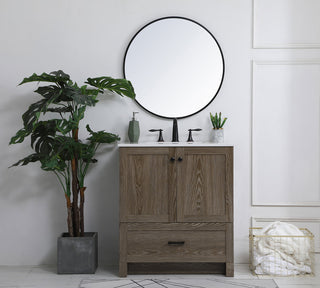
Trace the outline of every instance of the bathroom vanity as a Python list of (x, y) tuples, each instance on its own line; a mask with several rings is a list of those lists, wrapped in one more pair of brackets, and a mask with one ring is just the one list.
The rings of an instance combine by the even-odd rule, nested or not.
[(153, 144), (119, 144), (120, 166), (120, 248), (119, 275), (123, 277), (130, 273), (223, 273), (227, 276), (233, 276), (234, 272), (233, 247), (233, 146), (214, 144), (207, 144), (155, 143)]

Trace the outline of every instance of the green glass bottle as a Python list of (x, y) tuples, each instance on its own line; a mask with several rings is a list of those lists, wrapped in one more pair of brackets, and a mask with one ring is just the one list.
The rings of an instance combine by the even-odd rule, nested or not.
[(139, 138), (140, 134), (139, 120), (138, 122), (135, 118), (135, 114), (139, 112), (133, 112), (133, 117), (131, 121), (129, 123), (128, 136), (131, 144), (132, 143), (138, 143)]

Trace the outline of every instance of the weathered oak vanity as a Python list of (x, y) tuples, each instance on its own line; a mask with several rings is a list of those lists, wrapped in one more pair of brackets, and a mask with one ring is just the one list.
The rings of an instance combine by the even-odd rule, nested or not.
[(143, 144), (119, 144), (120, 166), (120, 250), (119, 273), (122, 277), (130, 273), (224, 273), (228, 276), (233, 276), (234, 272), (233, 247), (233, 146), (210, 144), (153, 143), (153, 145)]

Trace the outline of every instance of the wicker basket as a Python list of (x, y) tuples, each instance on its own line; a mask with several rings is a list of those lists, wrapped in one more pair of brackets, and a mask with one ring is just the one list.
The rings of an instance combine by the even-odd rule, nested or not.
[(250, 265), (250, 269), (254, 275), (290, 276), (303, 275), (314, 275), (314, 236), (307, 228), (299, 229), (304, 235), (294, 236), (264, 235), (260, 235), (263, 228), (250, 228), (249, 233), (249, 245)]

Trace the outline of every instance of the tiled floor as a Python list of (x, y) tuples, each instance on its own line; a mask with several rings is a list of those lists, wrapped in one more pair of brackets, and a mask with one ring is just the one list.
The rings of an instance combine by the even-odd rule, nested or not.
[[(56, 267), (46, 266), (33, 267), (29, 266), (17, 267), (0, 266), (0, 288), (79, 288), (80, 282), (86, 279), (98, 280), (101, 279), (113, 279), (118, 278), (116, 268), (108, 267), (99, 267), (95, 275), (56, 275)], [(301, 277), (283, 277), (273, 278), (279, 287), (280, 288), (320, 288), (320, 262), (317, 260), (318, 265), (316, 265), (315, 270), (316, 275), (312, 277), (311, 276)], [(248, 265), (240, 264), (235, 266), (235, 278), (240, 279), (253, 279), (258, 277), (254, 276), (249, 272)], [(130, 279), (141, 279), (146, 278), (146, 275), (130, 275)], [(191, 277), (212, 277), (212, 275), (185, 275), (186, 278)], [(158, 278), (165, 277), (162, 275), (155, 275), (157, 276), (147, 275), (148, 278)], [(181, 275), (170, 275), (169, 278), (180, 277), (181, 279)], [(271, 279), (271, 277), (263, 276), (264, 279)], [(216, 275), (213, 277), (225, 277), (222, 275)], [(218, 285), (212, 288), (219, 288)], [(316, 259), (320, 259), (319, 254)]]

